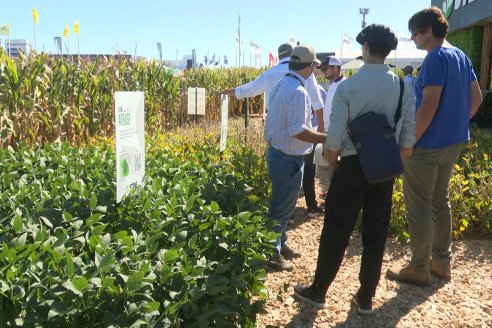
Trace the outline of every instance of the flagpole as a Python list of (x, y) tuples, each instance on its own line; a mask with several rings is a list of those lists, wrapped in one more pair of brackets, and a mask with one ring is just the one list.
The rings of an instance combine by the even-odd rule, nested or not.
[(241, 65), (241, 43), (240, 26), (240, 15), (238, 15), (238, 45), (239, 61), (239, 68)]
[(340, 52), (340, 61), (342, 58), (343, 51), (344, 41), (344, 33), (342, 28), (342, 40)]
[(251, 47), (252, 41), (250, 37), (250, 56), (249, 54), (250, 68), (252, 64), (251, 59), (251, 49), (252, 45)]

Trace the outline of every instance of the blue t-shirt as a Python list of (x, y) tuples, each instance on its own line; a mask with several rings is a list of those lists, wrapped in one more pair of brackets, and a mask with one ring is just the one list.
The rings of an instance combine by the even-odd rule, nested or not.
[(469, 128), (471, 92), (471, 82), (477, 79), (470, 60), (459, 48), (451, 48), (437, 47), (429, 52), (424, 61), (416, 80), (414, 89), (416, 98), (416, 108), (418, 109), (422, 101), (423, 95), (423, 88), (427, 86), (442, 86), (442, 91), (439, 106), (431, 123), (418, 142), (417, 146), (425, 148), (442, 148), (450, 145), (469, 140)]

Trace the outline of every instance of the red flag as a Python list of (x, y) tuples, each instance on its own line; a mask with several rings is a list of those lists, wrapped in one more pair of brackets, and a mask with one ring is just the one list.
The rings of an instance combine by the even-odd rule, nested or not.
[(273, 54), (271, 53), (273, 52), (269, 52), (269, 65), (270, 67), (275, 65), (275, 58)]

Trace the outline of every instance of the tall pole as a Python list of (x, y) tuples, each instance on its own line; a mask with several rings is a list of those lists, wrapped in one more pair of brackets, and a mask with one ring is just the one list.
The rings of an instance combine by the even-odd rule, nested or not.
[(238, 47), (239, 59), (239, 66), (241, 66), (241, 41), (240, 28), (240, 24), (241, 18), (240, 20), (240, 15), (238, 15), (238, 45), (239, 49)]
[(360, 14), (364, 17), (363, 18), (361, 26), (363, 30), (366, 26), (367, 25), (365, 21), (365, 17), (369, 12), (369, 8), (360, 8), (359, 10)]
[(178, 53), (179, 49), (176, 49), (176, 62), (175, 67), (177, 73), (178, 67)]

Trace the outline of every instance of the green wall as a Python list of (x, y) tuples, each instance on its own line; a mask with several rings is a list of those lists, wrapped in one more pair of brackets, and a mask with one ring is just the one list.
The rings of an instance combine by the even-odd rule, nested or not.
[(473, 66), (478, 79), (479, 79), (481, 59), (482, 53), (483, 31), (483, 26), (474, 26), (469, 28), (458, 31), (451, 33), (447, 36), (447, 40), (453, 45), (459, 48), (465, 52), (473, 63)]

